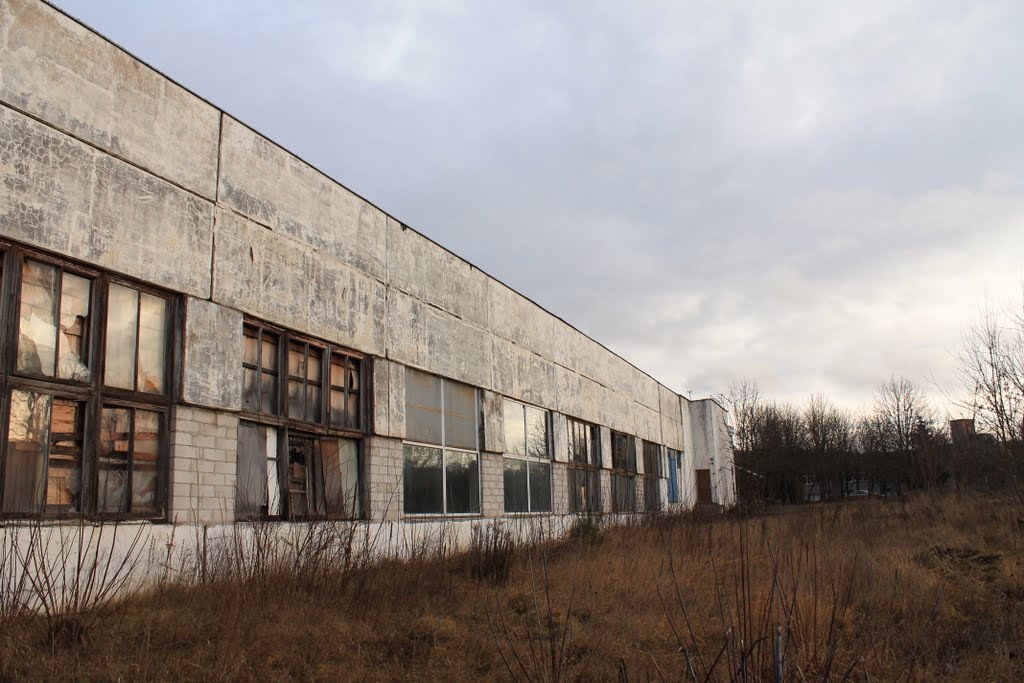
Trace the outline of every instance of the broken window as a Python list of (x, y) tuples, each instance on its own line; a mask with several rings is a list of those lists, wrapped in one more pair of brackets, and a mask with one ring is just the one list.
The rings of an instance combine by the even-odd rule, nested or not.
[(552, 508), (551, 493), (551, 464), (549, 430), (550, 414), (546, 411), (505, 398), (503, 405), (505, 453), (503, 458), (504, 504), (505, 512), (550, 512)]
[(159, 511), (159, 446), (162, 430), (161, 414), (152, 411), (125, 407), (105, 406), (101, 412), (98, 490), (100, 512), (115, 515), (153, 516)]
[(612, 447), (612, 464), (613, 470), (611, 474), (612, 504), (613, 513), (636, 512), (636, 453), (634, 436), (612, 431), (611, 435)]
[(406, 443), (404, 447), (404, 513), (409, 514), (479, 514), (480, 508), (477, 390), (470, 386), (407, 368), (406, 375)]
[(278, 432), (276, 428), (244, 421), (240, 421), (238, 431), (238, 454), (236, 478), (236, 503), (235, 510), (237, 518), (279, 517), (282, 510), (280, 495), (280, 475), (278, 467)]
[(22, 270), (17, 365), (17, 370), (24, 373), (87, 382), (90, 378), (87, 351), (87, 334), (89, 327), (92, 284), (90, 280), (64, 271), (59, 267), (25, 259)]
[(661, 445), (644, 440), (642, 443), (644, 468), (644, 508), (646, 512), (656, 512), (661, 510), (662, 506), (661, 502), (660, 481), (663, 476), (662, 451)]
[(235, 509), (237, 518), (357, 518), (363, 514), (360, 481), (360, 439), (365, 431), (363, 393), (365, 360), (352, 352), (249, 320), (244, 327), (242, 406), (246, 420), (240, 422), (239, 431)]
[[(0, 365), (0, 387), (7, 409), (0, 430), (0, 511), (5, 517), (91, 515), (157, 519), (164, 516), (163, 474), (166, 458), (166, 417), (170, 404), (171, 331), (175, 301), (171, 296), (13, 244), (0, 245), (4, 278), (0, 278), (0, 296), (12, 301), (0, 322), (5, 350)], [(97, 325), (95, 310), (107, 313)]]
[(569, 506), (571, 512), (601, 512), (601, 490), (600, 479), (601, 457), (599, 429), (596, 425), (590, 424), (567, 417), (567, 426), (569, 446), (569, 464), (568, 468)]

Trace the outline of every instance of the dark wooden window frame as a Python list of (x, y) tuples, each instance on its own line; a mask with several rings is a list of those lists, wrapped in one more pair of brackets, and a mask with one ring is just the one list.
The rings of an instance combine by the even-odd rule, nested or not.
[[(611, 477), (612, 481), (611, 502), (611, 510), (616, 513), (631, 513), (636, 512), (636, 488), (637, 470), (635, 437), (625, 433), (611, 431), (612, 453), (612, 464)], [(627, 482), (632, 488), (632, 509), (619, 509), (618, 498), (615, 490), (618, 482)], [(624, 441), (627, 452), (619, 457), (617, 444)]]
[[(663, 445), (643, 439), (642, 444), (644, 468), (643, 476), (645, 493), (644, 500), (644, 512), (657, 512), (662, 510), (662, 504), (659, 480), (664, 478), (665, 468), (664, 460), (665, 454)], [(656, 506), (649, 499), (649, 492), (655, 487), (657, 492)], [(652, 462), (654, 466), (652, 468), (648, 467)]]
[[(372, 380), (371, 356), (247, 316), (244, 322), (244, 332), (258, 331), (258, 353), (262, 354), (262, 336), (264, 332), (275, 335), (277, 342), (277, 383), (275, 394), (277, 410), (273, 412), (241, 410), (240, 420), (275, 428), (277, 434), (278, 474), (281, 514), (276, 516), (249, 516), (250, 520), (269, 519), (288, 521), (300, 521), (325, 518), (291, 510), (288, 493), (289, 435), (293, 434), (298, 438), (345, 438), (357, 441), (359, 510), (363, 519), (367, 516), (365, 482), (365, 439), (369, 432), (368, 424), (370, 411), (368, 386)], [(290, 379), (287, 362), (288, 351), (292, 343), (304, 344), (307, 352), (311, 349), (318, 349), (321, 357), (320, 380), (321, 396), (318, 422), (288, 416), (288, 383)], [(348, 381), (347, 371), (354, 360), (359, 362), (359, 384), (358, 395), (358, 419), (355, 426), (338, 428), (330, 424), (331, 363), (337, 355), (345, 359), (346, 385)], [(342, 516), (328, 516), (327, 519), (350, 519)], [(304, 381), (303, 391), (308, 401), (307, 387)], [(346, 387), (345, 396), (347, 409), (349, 392)], [(346, 411), (346, 426), (352, 422)], [(262, 356), (258, 355), (258, 362), (262, 365)], [(243, 361), (243, 367), (253, 367)]]
[[(567, 467), (571, 470), (584, 473), (586, 490), (583, 509), (569, 509), (574, 513), (598, 513), (602, 511), (603, 503), (599, 484), (594, 498), (589, 491), (591, 479), (595, 475), (600, 485), (600, 473), (602, 466), (602, 455), (600, 435), (600, 429), (598, 425), (566, 416), (568, 445), (569, 450)], [(589, 432), (593, 448), (582, 461), (577, 458), (577, 446), (580, 432), (584, 433)], [(569, 506), (573, 508), (574, 497), (572, 492), (569, 492)], [(596, 500), (596, 509), (590, 509), (589, 500)], [(572, 475), (567, 476), (567, 486), (572, 486)]]
[[(11, 396), (14, 389), (27, 390), (84, 403), (82, 432), (80, 512), (25, 514), (0, 512), (0, 519), (99, 519), (167, 521), (170, 447), (170, 408), (180, 389), (183, 307), (180, 296), (172, 292), (91, 266), (69, 258), (58, 256), (0, 238), (3, 266), (0, 282), (0, 327), (6, 333), (0, 341), (0, 511), (4, 493)], [(21, 294), (22, 267), (27, 258), (91, 280), (90, 317), (86, 334), (86, 354), (91, 375), (87, 382), (48, 376), (16, 370)], [(149, 410), (159, 414), (157, 514), (103, 513), (98, 510), (98, 491), (101, 413), (104, 407), (122, 407)], [(167, 331), (164, 352), (164, 394), (159, 394), (109, 387), (103, 384), (105, 369), (107, 303), (111, 284), (117, 284), (164, 299), (167, 303)], [(135, 353), (137, 362), (139, 338), (136, 333)]]

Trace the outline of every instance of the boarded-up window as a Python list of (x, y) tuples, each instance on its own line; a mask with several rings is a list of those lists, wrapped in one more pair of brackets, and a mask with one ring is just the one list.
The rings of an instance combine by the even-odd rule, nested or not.
[(238, 454), (236, 482), (236, 515), (240, 518), (267, 517), (277, 517), (282, 513), (281, 507), (278, 462), (278, 433), (276, 428), (242, 421), (238, 425)]

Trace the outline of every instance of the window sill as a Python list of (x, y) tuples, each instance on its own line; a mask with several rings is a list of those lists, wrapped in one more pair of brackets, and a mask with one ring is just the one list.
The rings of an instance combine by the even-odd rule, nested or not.
[(403, 513), (400, 518), (404, 521), (417, 522), (455, 521), (461, 520), (483, 518), (482, 513)]

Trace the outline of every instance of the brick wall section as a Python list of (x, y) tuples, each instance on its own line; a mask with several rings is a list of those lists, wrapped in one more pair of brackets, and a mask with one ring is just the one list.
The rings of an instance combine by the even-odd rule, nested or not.
[(170, 520), (176, 523), (193, 523), (214, 524), (234, 521), (238, 418), (234, 414), (178, 405), (172, 412), (170, 441), (171, 447), (170, 474)]
[(401, 440), (376, 437), (366, 439), (363, 457), (366, 463), (363, 468), (365, 479), (366, 506), (369, 519), (377, 521), (396, 521), (400, 518), (403, 505), (402, 477), (404, 464), (403, 445)]
[(500, 454), (483, 452), (481, 456), (481, 512), (484, 517), (497, 517), (504, 515), (504, 488), (503, 459)]
[(556, 462), (552, 462), (552, 512), (556, 514), (566, 514), (569, 512), (567, 467), (564, 463)]

